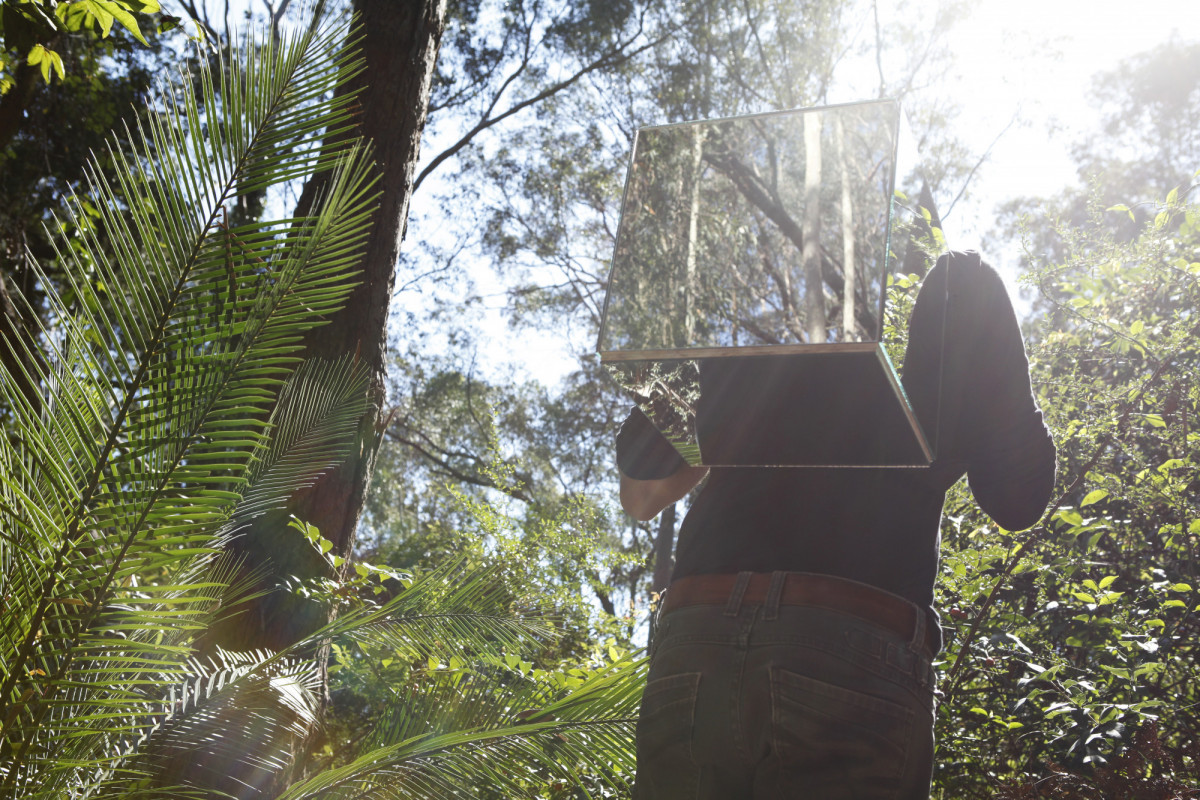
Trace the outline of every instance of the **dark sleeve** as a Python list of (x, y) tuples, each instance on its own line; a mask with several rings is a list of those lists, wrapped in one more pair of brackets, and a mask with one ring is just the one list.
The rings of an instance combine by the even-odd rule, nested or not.
[(651, 480), (669, 477), (684, 466), (685, 462), (676, 450), (654, 426), (641, 410), (634, 406), (617, 435), (617, 464), (622, 473), (635, 480)]
[[(937, 460), (959, 464), (967, 471), (971, 489), (982, 509), (998, 524), (1009, 530), (1020, 530), (1038, 522), (1053, 490), (1057, 452), (1032, 395), (1027, 357), (1015, 313), (1000, 276), (975, 253), (956, 253), (941, 259), (927, 277), (913, 315), (910, 332), (910, 351), (905, 360), (906, 390), (911, 368), (915, 377), (913, 402), (928, 436), (937, 436)], [(936, 370), (934, 352), (944, 352), (940, 376)], [(922, 348), (913, 353), (914, 343)]]

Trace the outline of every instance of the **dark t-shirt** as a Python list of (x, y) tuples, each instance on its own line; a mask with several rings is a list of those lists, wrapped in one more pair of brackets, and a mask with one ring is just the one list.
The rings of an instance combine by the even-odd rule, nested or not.
[[(913, 312), (901, 381), (924, 432), (935, 443), (937, 458), (928, 469), (851, 469), (735, 467), (713, 468), (687, 514), (680, 532), (673, 580), (695, 574), (787, 570), (835, 575), (870, 584), (902, 596), (923, 607), (932, 607), (940, 536), (940, 518), (946, 490), (966, 472), (976, 500), (990, 517), (1009, 531), (1034, 525), (1045, 508), (1054, 483), (1056, 450), (1032, 397), (1027, 360), (1016, 317), (1000, 277), (973, 252), (943, 256), (925, 279)], [(643, 414), (635, 408), (617, 436), (617, 460), (623, 474), (645, 480), (670, 476), (685, 463)], [(945, 363), (939, 376), (945, 314)]]

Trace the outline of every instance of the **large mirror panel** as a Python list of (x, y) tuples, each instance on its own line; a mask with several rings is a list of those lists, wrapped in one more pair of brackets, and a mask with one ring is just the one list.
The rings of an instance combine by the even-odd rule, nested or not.
[(752, 465), (907, 466), (928, 464), (930, 455), (881, 344), (888, 271), (923, 272), (941, 247), (940, 233), (916, 168), (917, 159), (897, 102), (888, 100), (639, 129), (629, 169), (598, 346), (606, 368), (689, 463)]

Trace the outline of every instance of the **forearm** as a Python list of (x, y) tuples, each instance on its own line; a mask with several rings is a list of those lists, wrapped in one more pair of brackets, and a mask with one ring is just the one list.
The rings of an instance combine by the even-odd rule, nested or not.
[(708, 467), (685, 466), (668, 477), (649, 480), (640, 480), (632, 478), (622, 472), (620, 478), (620, 500), (626, 513), (638, 520), (647, 521), (653, 518), (668, 505), (682, 498), (708, 474)]
[(968, 474), (973, 494), (985, 512), (1006, 530), (1020, 530), (1035, 524), (1041, 516), (1053, 491), (1056, 468), (1056, 448), (1042, 421), (1041, 412), (1033, 411), (1014, 421), (1004, 430), (993, 435), (973, 460)]

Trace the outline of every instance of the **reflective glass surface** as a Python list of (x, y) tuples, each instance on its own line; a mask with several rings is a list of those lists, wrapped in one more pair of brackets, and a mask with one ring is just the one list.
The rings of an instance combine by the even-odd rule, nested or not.
[[(690, 463), (858, 466), (925, 464), (929, 455), (879, 341), (881, 334), (887, 274), (900, 268), (899, 260), (922, 259), (926, 264), (906, 264), (904, 271), (921, 271), (939, 247), (925, 214), (909, 199), (921, 196), (914, 150), (904, 139), (903, 113), (895, 101), (879, 101), (639, 129), (630, 163), (599, 342), (603, 364)], [(743, 453), (716, 442), (749, 441), (737, 404), (719, 403), (711, 386), (726, 384), (704, 380), (702, 364), (725, 358), (753, 359), (753, 369), (720, 368), (741, 377), (741, 390), (808, 397), (809, 410), (823, 409), (825, 427), (873, 429), (879, 425), (839, 421), (852, 413), (873, 414), (914, 430), (882, 437), (894, 445), (850, 447), (838, 455), (837, 437), (818, 448), (812, 435), (773, 437), (790, 444)], [(855, 403), (845, 399), (860, 392), (888, 392), (887, 402)], [(831, 355), (854, 366), (831, 368)], [(819, 354), (824, 360), (818, 368), (804, 363)], [(773, 420), (758, 417), (757, 423), (768, 428)], [(832, 405), (817, 397), (843, 399)]]

